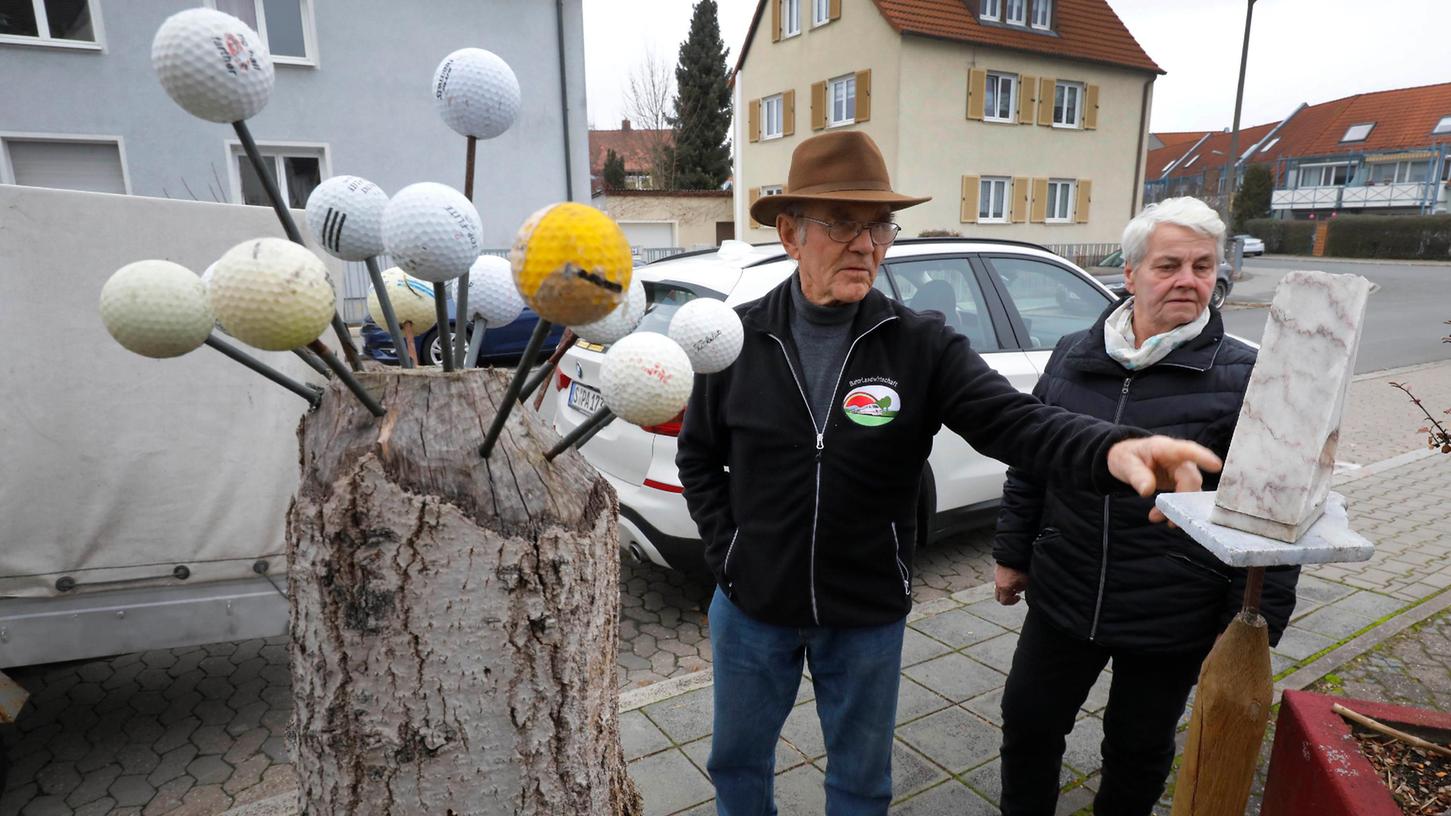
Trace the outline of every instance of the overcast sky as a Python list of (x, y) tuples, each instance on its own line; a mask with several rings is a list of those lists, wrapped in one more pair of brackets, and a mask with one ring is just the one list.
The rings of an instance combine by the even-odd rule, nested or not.
[[(1451, 0), (1256, 0), (1241, 126), (1279, 120), (1304, 101), (1313, 104), (1361, 92), (1451, 81)], [(1223, 129), (1231, 125), (1246, 0), (1108, 0), (1137, 40), (1166, 73), (1155, 82), (1151, 128), (1156, 131)], [(688, 34), (693, 0), (583, 0), (590, 122), (594, 128), (619, 128), (625, 87), (643, 54), (652, 49), (660, 60), (673, 66), (681, 43)], [(718, 0), (722, 38), (733, 66), (757, 0)], [(867, 5), (868, 0), (846, 0), (847, 9)]]

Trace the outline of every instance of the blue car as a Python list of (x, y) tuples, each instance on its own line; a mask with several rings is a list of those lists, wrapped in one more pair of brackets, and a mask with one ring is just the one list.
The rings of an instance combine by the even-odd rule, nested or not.
[[(538, 321), (536, 313), (526, 307), (520, 316), (507, 326), (486, 330), (477, 365), (512, 365), (518, 362)], [(364, 344), (363, 353), (374, 360), (390, 365), (399, 365), (393, 341), (386, 328), (373, 322), (370, 315), (361, 328)], [(415, 337), (417, 358), (422, 365), (440, 365), (442, 361), (436, 326)], [(554, 325), (546, 337), (541, 355), (551, 354), (564, 331), (563, 325)], [(450, 337), (455, 330), (455, 305), (451, 298), (446, 306), (450, 321)]]

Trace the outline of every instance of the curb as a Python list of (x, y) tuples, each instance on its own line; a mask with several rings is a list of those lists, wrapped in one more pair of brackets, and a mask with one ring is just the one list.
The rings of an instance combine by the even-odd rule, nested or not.
[[(1451, 266), (1451, 261), (1445, 261), (1410, 259), (1386, 259), (1346, 258), (1327, 256), (1314, 256), (1275, 254), (1267, 254), (1255, 257), (1256, 259), (1303, 262), (1322, 262), (1369, 265), (1383, 265), (1388, 264), (1436, 267), (1444, 267)], [(1246, 267), (1252, 262), (1246, 260)]]
[(1281, 695), (1285, 689), (1301, 690), (1330, 673), (1369, 651), (1386, 640), (1440, 612), (1451, 606), (1451, 591), (1443, 590), (1377, 624), (1311, 662), (1295, 670), (1275, 683), (1274, 690), (1277, 695)]

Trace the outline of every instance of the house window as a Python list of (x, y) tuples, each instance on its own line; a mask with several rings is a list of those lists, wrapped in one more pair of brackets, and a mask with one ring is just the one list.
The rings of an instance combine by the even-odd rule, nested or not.
[(1401, 183), (1424, 183), (1429, 175), (1428, 161), (1401, 161), (1370, 164), (1369, 183), (1373, 185)]
[(651, 175), (648, 173), (627, 173), (625, 177), (625, 187), (629, 189), (647, 190), (652, 188), (651, 183)]
[(980, 180), (978, 223), (1007, 223), (1007, 202), (1012, 180), (1005, 177), (985, 177)]
[(1047, 187), (1048, 193), (1045, 221), (1052, 223), (1069, 222), (1072, 218), (1072, 211), (1074, 196), (1075, 182), (1071, 180), (1050, 180)]
[[(324, 150), (320, 147), (280, 147), (258, 146), (262, 158), (272, 172), (282, 198), (293, 208), (305, 209), (307, 200), (312, 191), (320, 184), (323, 177)], [(239, 145), (232, 145), (232, 159), (234, 192), (233, 201), (248, 205), (270, 206), (270, 201), (260, 179)]]
[(819, 26), (825, 24), (830, 21), (830, 0), (813, 0), (813, 25)]
[(1046, 30), (1050, 28), (1051, 22), (1052, 0), (1035, 0), (1033, 7), (1033, 12), (1032, 27)]
[(1006, 15), (1005, 22), (1009, 24), (1022, 25), (1026, 24), (1026, 8), (1027, 0), (1005, 0), (1006, 6)]
[(1000, 19), (1000, 4), (1001, 0), (981, 0), (980, 13), (980, 18), (983, 19), (996, 21)]
[(219, 10), (239, 18), (256, 30), (276, 63), (312, 65), (316, 63), (312, 0), (210, 0), (209, 4)]
[(95, 29), (95, 0), (0, 0), (0, 42), (85, 47), (98, 47), (98, 40)]
[(1451, 114), (1441, 118), (1433, 129), (1432, 134), (1434, 135), (1451, 134)]
[(1196, 163), (1200, 156), (1196, 154), (1196, 155), (1190, 158), (1188, 162), (1184, 166), (1184, 170)]
[(1053, 126), (1075, 128), (1079, 127), (1083, 86), (1079, 83), (1061, 81), (1056, 84), (1054, 102)]
[(88, 139), (0, 138), (0, 182), (29, 186), (121, 194), (128, 193), (119, 140)]
[(783, 38), (797, 35), (800, 31), (800, 0), (781, 0), (781, 34)]
[(1014, 115), (1016, 108), (1015, 92), (1017, 81), (1017, 75), (987, 73), (984, 118), (991, 121), (1016, 121)]
[(763, 197), (774, 195), (780, 195), (784, 193), (784, 187), (781, 185), (770, 185), (760, 187), (760, 196)]
[(1314, 187), (1339, 186), (1346, 184), (1350, 176), (1350, 164), (1318, 164), (1299, 167), (1298, 188)]
[(1277, 136), (1272, 138), (1260, 149), (1260, 153), (1264, 153), (1270, 150), (1280, 141), (1280, 137)]
[(761, 139), (767, 139), (780, 138), (783, 134), (783, 96), (778, 94), (762, 100), (762, 128)]
[(1340, 142), (1351, 142), (1362, 141), (1366, 139), (1376, 124), (1373, 122), (1352, 125), (1348, 127)]
[(834, 126), (854, 123), (856, 113), (856, 80), (855, 73), (829, 80), (827, 91), (829, 102), (829, 125)]

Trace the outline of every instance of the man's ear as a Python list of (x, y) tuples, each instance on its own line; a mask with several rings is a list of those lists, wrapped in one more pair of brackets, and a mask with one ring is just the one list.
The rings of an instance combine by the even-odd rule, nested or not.
[(1134, 268), (1125, 263), (1124, 272), (1124, 290), (1130, 294), (1134, 294)]
[(783, 213), (779, 213), (776, 218), (776, 226), (780, 240), (789, 257), (800, 260), (800, 247), (796, 240), (796, 225), (793, 218)]

